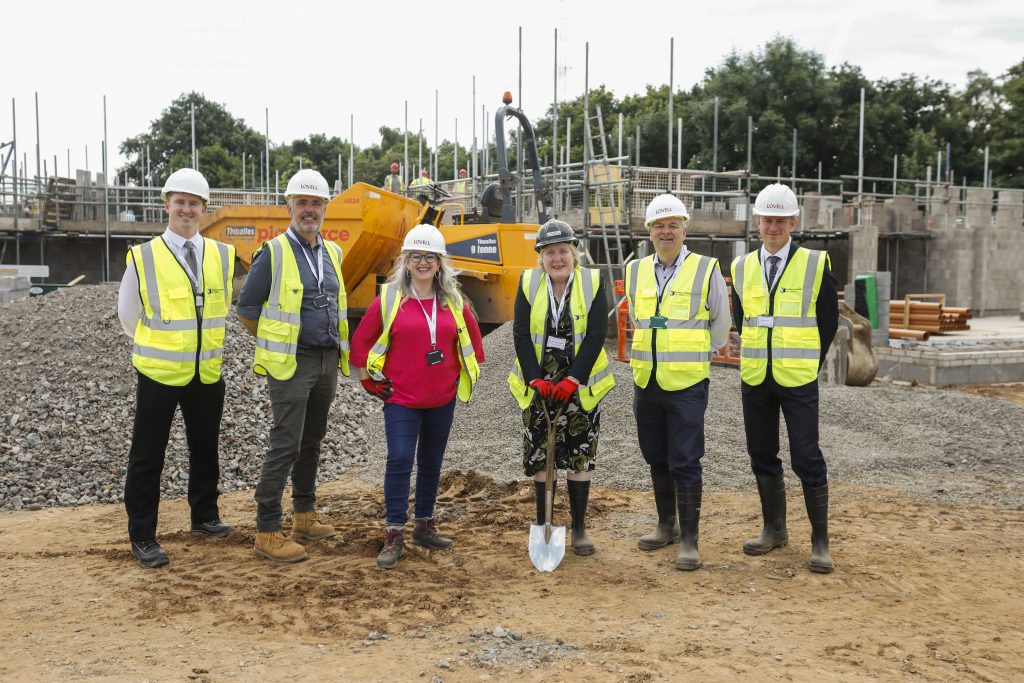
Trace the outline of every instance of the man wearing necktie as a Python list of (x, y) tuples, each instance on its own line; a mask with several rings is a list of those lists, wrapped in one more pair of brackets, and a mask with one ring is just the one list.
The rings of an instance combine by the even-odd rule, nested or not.
[(741, 336), (740, 366), (743, 412), (747, 446), (760, 497), (764, 524), (761, 535), (744, 543), (744, 553), (760, 555), (787, 544), (785, 485), (779, 453), (779, 414), (780, 408), (787, 424), (792, 468), (801, 481), (812, 532), (811, 571), (829, 574), (833, 569), (828, 540), (828, 485), (826, 464), (818, 443), (818, 373), (838, 327), (837, 283), (830, 269), (828, 253), (794, 246), (790, 235), (797, 225), (799, 209), (795, 194), (787, 186), (775, 183), (758, 193), (754, 209), (763, 247), (739, 257), (732, 263), (734, 323)]
[[(266, 376), (273, 416), (268, 448), (255, 494), (257, 505), (255, 554), (276, 562), (297, 562), (307, 558), (304, 547), (296, 540), (316, 541), (336, 535), (333, 527), (320, 520), (316, 511), (316, 479), (329, 411), (336, 394), (339, 368), (349, 376), (349, 348), (346, 293), (341, 268), (342, 248), (320, 235), (330, 196), (327, 180), (315, 170), (304, 168), (290, 178), (285, 192), (291, 224), (284, 233), (265, 243), (254, 256), (252, 266), (240, 294), (237, 311), (241, 324), (257, 339), (253, 371)], [(290, 539), (283, 534), (281, 501), (289, 476), (292, 484), (293, 522)]]
[(214, 537), (224, 537), (234, 529), (219, 520), (218, 499), (219, 461), (218, 440), (225, 393), (221, 370), (226, 315), (231, 301), (235, 248), (199, 236), (200, 221), (209, 200), (209, 184), (198, 171), (186, 168), (171, 174), (161, 192), (169, 222), (164, 234), (130, 250), (119, 293), (118, 313), (124, 332), (134, 339), (132, 358), (138, 377), (135, 418), (125, 485), (125, 499), (132, 553), (145, 568), (168, 564), (168, 555), (156, 540), (160, 482), (171, 423), (177, 407), (181, 408), (189, 451), (188, 497), (192, 530)]

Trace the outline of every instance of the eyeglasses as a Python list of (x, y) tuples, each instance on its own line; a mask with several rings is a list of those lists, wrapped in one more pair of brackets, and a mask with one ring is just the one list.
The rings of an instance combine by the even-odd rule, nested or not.
[(419, 263), (424, 260), (427, 264), (432, 264), (438, 261), (438, 255), (434, 253), (427, 253), (423, 254), (419, 253), (410, 253), (408, 259), (414, 263)]

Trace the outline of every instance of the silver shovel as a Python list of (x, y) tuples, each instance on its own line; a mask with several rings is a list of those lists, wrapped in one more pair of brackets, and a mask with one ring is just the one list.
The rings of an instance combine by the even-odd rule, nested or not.
[(538, 396), (547, 422), (547, 448), (545, 494), (545, 523), (541, 525), (533, 524), (530, 529), (528, 551), (533, 565), (541, 572), (552, 572), (564, 558), (566, 530), (564, 526), (552, 527), (554, 487), (556, 479), (555, 460), (554, 456), (557, 423), (565, 407), (560, 407), (553, 416), (549, 411), (546, 402)]

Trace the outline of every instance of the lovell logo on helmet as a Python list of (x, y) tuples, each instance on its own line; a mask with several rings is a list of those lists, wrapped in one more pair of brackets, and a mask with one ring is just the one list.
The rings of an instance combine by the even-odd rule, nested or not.
[(318, 189), (316, 185), (312, 184), (300, 184), (300, 189), (305, 189), (316, 190)]
[(780, 203), (767, 203), (765, 208), (774, 209), (784, 209), (785, 207)]
[(662, 207), (664, 208), (660, 208), (655, 211), (656, 214), (668, 213), (672, 212), (672, 209), (668, 207)]
[(412, 243), (418, 245), (430, 246), (430, 242), (428, 240), (418, 239), (414, 239), (413, 238)]

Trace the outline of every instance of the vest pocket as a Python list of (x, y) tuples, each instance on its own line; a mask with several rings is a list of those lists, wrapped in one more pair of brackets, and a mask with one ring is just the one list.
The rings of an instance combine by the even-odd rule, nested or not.
[(802, 312), (802, 290), (788, 288), (784, 290), (780, 288), (776, 295), (775, 302), (775, 314), (788, 317), (799, 317)]

